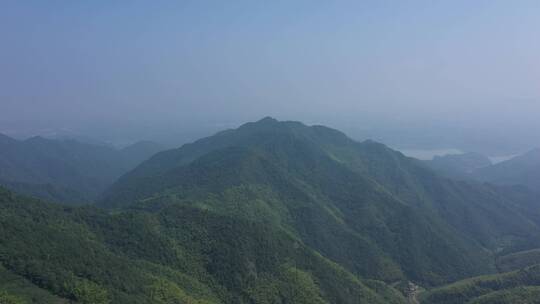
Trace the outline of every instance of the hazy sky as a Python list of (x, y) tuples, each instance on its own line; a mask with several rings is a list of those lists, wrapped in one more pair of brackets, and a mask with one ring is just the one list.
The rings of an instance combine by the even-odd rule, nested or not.
[(270, 1), (58, 1), (2, 0), (0, 7), (0, 131), (13, 133), (24, 129), (65, 128), (80, 130), (115, 128), (176, 126), (184, 128), (218, 128), (269, 115), (279, 118), (326, 124), (351, 130), (421, 131), (426, 125), (446, 131), (455, 129), (462, 133), (483, 132), (535, 138), (540, 133), (540, 1)]

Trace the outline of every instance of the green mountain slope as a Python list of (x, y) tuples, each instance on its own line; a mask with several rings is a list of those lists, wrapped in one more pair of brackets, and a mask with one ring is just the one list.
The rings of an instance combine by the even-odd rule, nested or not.
[(88, 303), (405, 303), (405, 297), (391, 286), (405, 290), (415, 284), (430, 290), (421, 297), (444, 303), (465, 303), (460, 301), (489, 301), (495, 298), (516, 300), (536, 294), (536, 268), (471, 279), (438, 288), (433, 288), (470, 277), (522, 266), (536, 259), (535, 253), (517, 252), (540, 247), (540, 207), (537, 195), (518, 187), (504, 187), (445, 179), (419, 162), (374, 141), (355, 142), (340, 132), (323, 126), (307, 126), (297, 122), (281, 122), (266, 117), (260, 121), (222, 132), (176, 149), (158, 153), (122, 177), (104, 193), (98, 206), (72, 207), (50, 204), (20, 196), (0, 188), (0, 269), (8, 276), (19, 279), (22, 285), (0, 283), (0, 295), (29, 302), (24, 290), (60, 303), (65, 300)]
[(535, 191), (540, 192), (540, 149), (535, 149), (526, 153), (495, 165), (479, 169), (474, 171), (473, 175), (476, 179), (497, 184), (506, 185), (524, 185)]
[(421, 303), (438, 304), (461, 304), (466, 303), (471, 304), (490, 303), (506, 304), (521, 303), (538, 303), (540, 294), (540, 264), (515, 271), (494, 275), (477, 277), (468, 279), (435, 289), (421, 295), (420, 299)]
[(473, 153), (468, 153), (456, 155), (448, 155), (441, 157), (436, 157), (432, 160), (422, 162), (427, 166), (443, 175), (454, 179), (463, 180), (476, 180), (482, 182), (488, 182), (496, 185), (505, 186), (517, 186), (519, 185), (528, 187), (529, 191), (540, 192), (540, 149), (535, 149), (528, 152), (505, 161), (495, 164), (491, 164), (488, 158), (479, 154)]
[(322, 256), (286, 232), (260, 223), (221, 215), (200, 209), (171, 204), (160, 210), (128, 210), (111, 214), (91, 207), (73, 208), (50, 204), (16, 195), (0, 188), (0, 268), (6, 275), (24, 279), (23, 287), (0, 281), (0, 290), (29, 303), (28, 292), (38, 295), (44, 292), (51, 298), (74, 300), (80, 303), (337, 303), (404, 303), (404, 298), (397, 291), (378, 281), (363, 280)]
[(500, 272), (508, 272), (521, 269), (531, 265), (540, 264), (540, 248), (533, 249), (524, 251), (516, 252), (501, 256), (497, 258), (497, 267)]
[(67, 203), (86, 203), (92, 200), (121, 175), (152, 155), (161, 149), (158, 145), (147, 142), (137, 143), (121, 150), (117, 150), (110, 147), (83, 143), (72, 140), (55, 140), (36, 137), (21, 141), (15, 140), (4, 135), (0, 135), (0, 184), (18, 192), (45, 199)]
[(354, 273), (370, 278), (392, 282), (400, 280), (412, 280), (424, 285), (435, 285), (474, 275), (495, 271), (494, 252), (520, 243), (535, 246), (534, 236), (539, 232), (538, 223), (529, 209), (538, 210), (538, 206), (528, 200), (516, 201), (489, 186), (452, 181), (440, 177), (418, 162), (375, 142), (357, 143), (338, 131), (320, 126), (309, 127), (297, 122), (279, 122), (269, 117), (255, 123), (248, 123), (234, 130), (225, 131), (174, 150), (159, 153), (120, 179), (105, 193), (101, 205), (110, 208), (132, 207), (159, 210), (173, 204), (204, 210), (217, 214), (261, 222), (288, 232), (310, 247)]
[(68, 301), (52, 294), (46, 290), (38, 287), (24, 277), (13, 273), (1, 265), (0, 266), (0, 303), (5, 304), (33, 303), (44, 304), (48, 304), (52, 303), (57, 304), (61, 304), (68, 303)]
[(469, 153), (457, 154), (450, 154), (442, 156), (436, 156), (431, 160), (424, 161), (424, 163), (434, 170), (443, 175), (456, 179), (463, 179), (468, 180), (472, 179), (471, 174), (475, 171), (492, 165), (491, 160), (486, 156), (478, 153), (470, 152)]

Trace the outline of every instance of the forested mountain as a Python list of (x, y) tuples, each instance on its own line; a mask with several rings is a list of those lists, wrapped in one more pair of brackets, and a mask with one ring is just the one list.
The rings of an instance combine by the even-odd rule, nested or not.
[(359, 144), (338, 131), (320, 126), (309, 127), (297, 122), (279, 122), (269, 117), (255, 123), (248, 123), (237, 129), (225, 131), (174, 150), (159, 153), (123, 177), (106, 192), (101, 206), (112, 208), (131, 206), (160, 209), (172, 203), (199, 208), (221, 214), (266, 222), (296, 236), (309, 246), (354, 272), (369, 278), (380, 279), (388, 282), (407, 279), (429, 286), (495, 270), (492, 256), (495, 250), (537, 245), (535, 237), (540, 230), (536, 216), (539, 206), (526, 198), (515, 200), (496, 188), (486, 185), (453, 181), (440, 177), (414, 160), (371, 140)]
[(505, 273), (475, 277), (456, 282), (449, 285), (434, 289), (421, 295), (420, 299), (421, 303), (432, 304), (513, 304), (520, 303), (533, 304), (540, 303), (540, 263), (536, 265)]
[(55, 140), (35, 137), (22, 141), (13, 139), (4, 135), (0, 135), (0, 184), (19, 192), (46, 199), (68, 203), (82, 203), (92, 201), (107, 187), (121, 175), (161, 149), (157, 144), (146, 142), (137, 143), (121, 150), (117, 150), (111, 147), (84, 143), (72, 140)]
[(535, 191), (540, 191), (540, 149), (535, 149), (523, 154), (515, 157), (509, 160), (490, 166), (476, 170), (473, 174), (476, 179), (496, 184), (507, 185), (524, 185)]
[(404, 297), (396, 290), (379, 281), (363, 280), (308, 247), (286, 231), (258, 222), (222, 215), (198, 208), (173, 204), (159, 210), (127, 210), (110, 214), (92, 207), (70, 208), (22, 197), (0, 188), (0, 264), (0, 300), (3, 293), (24, 303), (65, 303), (62, 299), (94, 304), (111, 303), (338, 303), (405, 303)]
[(441, 174), (456, 179), (473, 179), (471, 175), (472, 173), (481, 168), (487, 167), (492, 165), (491, 160), (486, 156), (478, 153), (468, 152), (469, 153), (457, 154), (450, 154), (442, 156), (436, 156), (431, 160), (424, 162), (431, 168)]
[(424, 162), (427, 166), (436, 171), (442, 175), (455, 179), (462, 180), (474, 180), (482, 182), (486, 182), (498, 185), (509, 186), (523, 185), (536, 192), (540, 192), (540, 149), (535, 149), (528, 152), (499, 163), (492, 164), (487, 157), (477, 153), (469, 153), (441, 156), (437, 156), (430, 160)]
[[(536, 261), (535, 248), (540, 248), (540, 202), (536, 194), (520, 188), (452, 180), (440, 176), (420, 162), (373, 141), (355, 142), (339, 131), (321, 126), (307, 126), (298, 122), (280, 122), (269, 117), (174, 149), (158, 153), (118, 179), (102, 196), (97, 206), (71, 207), (46, 203), (0, 190), (0, 270), (19, 284), (0, 284), (0, 292), (27, 302), (48, 298), (49, 302), (70, 300), (86, 303), (407, 303), (406, 296), (417, 299), (417, 285), (429, 290), (420, 298), (434, 304), (452, 297), (454, 285), (440, 286), (471, 277), (508, 271), (503, 277), (511, 281), (523, 274), (514, 270)], [(496, 292), (507, 292), (524, 297), (535, 292), (535, 280), (471, 294), (467, 301)], [(516, 291), (511, 288), (524, 285), (529, 289)], [(533, 265), (526, 273), (537, 273)]]

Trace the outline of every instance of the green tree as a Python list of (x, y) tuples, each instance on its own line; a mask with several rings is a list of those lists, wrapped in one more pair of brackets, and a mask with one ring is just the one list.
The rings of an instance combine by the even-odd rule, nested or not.
[(0, 291), (0, 304), (25, 304), (25, 302), (21, 299), (15, 296), (11, 295), (4, 291)]
[(68, 292), (78, 303), (85, 304), (107, 304), (111, 303), (107, 291), (97, 284), (85, 279), (79, 279), (74, 277), (66, 284), (66, 288)]

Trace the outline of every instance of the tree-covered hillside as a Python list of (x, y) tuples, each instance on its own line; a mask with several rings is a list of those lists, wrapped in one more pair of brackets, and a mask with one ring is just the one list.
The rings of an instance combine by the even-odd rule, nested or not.
[(436, 157), (431, 160), (423, 161), (423, 163), (440, 174), (454, 179), (463, 180), (474, 180), (502, 186), (524, 186), (528, 187), (529, 191), (540, 193), (540, 149), (533, 149), (533, 150), (496, 164), (491, 164), (488, 157), (475, 153), (469, 153), (453, 155), (447, 155), (440, 157)]
[(452, 178), (469, 180), (473, 179), (472, 173), (475, 171), (492, 165), (491, 160), (486, 156), (478, 153), (468, 152), (469, 153), (457, 154), (450, 154), (442, 156), (436, 156), (431, 160), (424, 161), (424, 163), (439, 173)]
[(523, 303), (530, 304), (540, 303), (540, 265), (536, 265), (515, 271), (499, 274), (471, 278), (432, 290), (421, 295), (421, 303), (432, 304), (509, 304)]
[(472, 175), (477, 179), (492, 183), (504, 185), (524, 185), (535, 191), (540, 192), (540, 149), (535, 149), (528, 152), (505, 161), (494, 165), (476, 170)]
[(0, 294), (23, 303), (63, 303), (62, 299), (73, 300), (79, 303), (334, 303), (404, 303), (404, 299), (398, 291), (381, 282), (361, 279), (308, 247), (298, 239), (284, 231), (257, 222), (219, 215), (205, 210), (172, 204), (158, 211), (142, 210), (128, 210), (111, 214), (92, 207), (73, 208), (50, 204), (16, 195), (0, 188), (0, 271), (14, 280), (0, 280)]
[[(418, 290), (428, 289), (421, 299), (451, 300), (456, 286), (467, 286), (466, 300), (485, 301), (500, 295), (512, 299), (528, 297), (536, 292), (534, 281), (512, 284), (537, 273), (534, 267), (502, 275), (508, 284), (498, 288), (499, 276), (474, 279), (472, 284), (440, 286), (463, 279), (528, 265), (523, 261), (536, 261), (532, 249), (540, 247), (540, 205), (536, 194), (518, 188), (459, 181), (443, 178), (420, 162), (373, 141), (355, 142), (340, 132), (323, 126), (307, 126), (297, 122), (281, 122), (267, 118), (153, 156), (122, 177), (105, 192), (98, 206), (72, 207), (46, 203), (0, 189), (0, 271), (19, 283), (0, 283), (0, 296), (27, 304), (42, 298), (50, 302), (75, 301), (81, 303), (244, 303), (248, 304), (331, 303), (406, 303), (405, 297), (416, 298)], [(478, 291), (475, 283), (489, 280), (489, 290)]]
[(149, 142), (140, 142), (120, 150), (101, 145), (84, 143), (73, 140), (55, 140), (38, 137), (34, 137), (23, 141), (19, 141), (0, 134), (0, 185), (21, 193), (49, 200), (72, 204), (89, 202), (95, 199), (100, 193), (120, 176), (162, 149), (159, 145)]
[(354, 273), (367, 277), (391, 282), (409, 280), (428, 286), (495, 271), (495, 251), (503, 249), (511, 251), (514, 245), (534, 246), (538, 243), (534, 236), (540, 231), (537, 219), (533, 216), (540, 208), (529, 201), (515, 200), (490, 186), (453, 181), (440, 177), (414, 160), (373, 141), (357, 143), (338, 131), (320, 126), (309, 127), (297, 122), (279, 122), (269, 117), (255, 123), (248, 123), (234, 130), (225, 131), (174, 150), (159, 153), (122, 178), (107, 191), (101, 205), (110, 208), (132, 206), (161, 209), (172, 203), (192, 207), (223, 215), (263, 222), (287, 231), (311, 247)]

